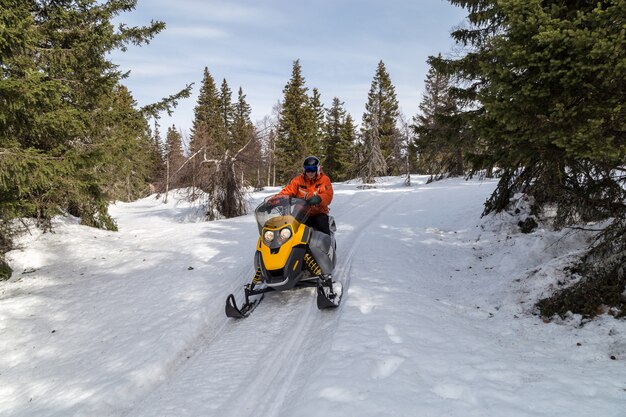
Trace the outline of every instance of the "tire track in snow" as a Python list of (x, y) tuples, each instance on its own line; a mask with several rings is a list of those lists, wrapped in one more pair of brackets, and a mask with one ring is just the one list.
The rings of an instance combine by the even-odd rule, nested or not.
[[(354, 237), (352, 244), (348, 246), (349, 248), (348, 252), (345, 256), (345, 260), (336, 268), (335, 278), (340, 276), (343, 288), (341, 304), (339, 308), (342, 309), (345, 299), (348, 295), (349, 283), (350, 285), (353, 259), (354, 255), (357, 253), (358, 245), (366, 233), (367, 227), (375, 219), (381, 216), (386, 211), (393, 206), (398, 203), (398, 201), (405, 197), (408, 191), (403, 191), (398, 195), (386, 204), (381, 206), (369, 217), (367, 219), (357, 230), (359, 232), (352, 232), (347, 238)], [(367, 201), (375, 200), (373, 198)]]
[[(269, 294), (256, 311), (247, 319), (240, 321), (229, 320), (222, 315), (223, 304), (218, 302), (220, 323), (202, 332), (194, 341), (168, 368), (163, 382), (154, 388), (125, 415), (130, 416), (192, 416), (202, 409), (202, 415), (229, 416), (277, 416), (291, 393), (298, 393), (298, 386), (305, 383), (310, 370), (320, 360), (332, 341), (332, 334), (338, 323), (337, 316), (343, 308), (348, 294), (353, 259), (358, 250), (359, 243), (367, 233), (367, 227), (407, 193), (401, 192), (385, 204), (370, 212), (365, 220), (347, 234), (340, 237), (339, 248), (348, 247), (347, 253), (342, 258), (333, 276), (343, 284), (342, 304), (336, 311), (321, 311), (317, 309), (314, 289), (305, 289)], [(356, 207), (366, 207), (379, 198), (371, 197), (352, 205)], [(229, 289), (240, 289), (242, 280), (234, 280)]]
[[(297, 336), (297, 343), (300, 348), (297, 352), (305, 352), (301, 354), (295, 353), (296, 359), (287, 369), (288, 375), (282, 377), (280, 385), (275, 389), (272, 396), (261, 397), (272, 401), (265, 401), (265, 407), (255, 408), (251, 414), (241, 414), (233, 413), (232, 416), (240, 416), (254, 417), (260, 415), (270, 417), (277, 417), (290, 392), (296, 393), (300, 392), (300, 387), (294, 386), (295, 377), (299, 374), (303, 376), (300, 381), (305, 380), (310, 373), (301, 368), (306, 355), (310, 355), (313, 352), (321, 352), (309, 359), (309, 363), (318, 363), (322, 360), (322, 356), (327, 352), (332, 340), (332, 335), (338, 324), (338, 315), (344, 306), (350, 283), (353, 259), (358, 250), (359, 243), (366, 234), (367, 226), (398, 202), (406, 194), (403, 192), (375, 211), (351, 233), (344, 237), (345, 241), (351, 238), (352, 242), (347, 253), (335, 271), (334, 278), (338, 278), (342, 284), (342, 301), (337, 310), (320, 311), (318, 315), (313, 313), (318, 312), (314, 296), (308, 309), (307, 320), (302, 327), (308, 329), (304, 337)], [(315, 340), (320, 341), (323, 346), (319, 346), (315, 349), (301, 349), (307, 340), (310, 344)], [(319, 315), (329, 316), (332, 318), (325, 327), (321, 325)], [(318, 324), (317, 328), (313, 328), (313, 323)], [(376, 198), (371, 198), (366, 201), (372, 201)]]
[[(287, 340), (282, 341), (279, 349), (275, 349), (265, 358), (266, 362), (243, 392), (237, 392), (229, 403), (238, 405), (228, 410), (220, 410), (219, 416), (253, 417), (261, 415), (265, 417), (274, 417), (278, 415), (290, 393), (300, 391), (294, 381), (305, 381), (307, 375), (305, 361), (314, 364), (321, 359), (322, 353), (311, 356), (313, 352), (323, 352), (327, 350), (318, 345), (315, 349), (306, 347), (307, 343), (311, 345), (316, 342), (327, 347), (330, 343), (332, 334), (337, 325), (337, 315), (343, 307), (349, 287), (353, 259), (358, 250), (358, 244), (366, 233), (368, 225), (394, 205), (406, 194), (403, 192), (375, 210), (350, 233), (341, 240), (352, 242), (346, 255), (336, 269), (334, 277), (342, 283), (343, 287), (342, 303), (336, 311), (318, 311), (314, 294), (297, 294), (310, 297), (306, 302), (299, 301), (303, 314), (290, 313), (290, 319), (296, 319), (295, 326), (284, 326), (289, 332)], [(329, 316), (331, 321), (322, 321), (331, 325), (320, 326), (321, 316)], [(368, 202), (375, 200), (375, 196), (366, 200)], [(302, 375), (303, 378), (296, 379), (296, 375)], [(287, 365), (282, 367), (276, 366), (283, 363)]]
[[(293, 389), (292, 383), (300, 368), (305, 355), (308, 350), (302, 347), (307, 339), (315, 339), (312, 334), (312, 326), (319, 321), (314, 289), (310, 289), (284, 293), (297, 296), (296, 312), (281, 305), (281, 314), (288, 313), (288, 318), (273, 316), (272, 320), (282, 324), (283, 329), (289, 329), (288, 338), (280, 343), (276, 349), (276, 343), (270, 343), (268, 352), (262, 356), (263, 364), (260, 369), (256, 369), (256, 374), (243, 391), (236, 392), (232, 397), (233, 399), (226, 402), (228, 410), (220, 410), (219, 416), (274, 416), (283, 404), (289, 390)], [(349, 238), (356, 234), (357, 238), (362, 235), (366, 225), (388, 206), (392, 205), (393, 201), (376, 211), (365, 222), (344, 238)], [(350, 264), (356, 250), (353, 246), (349, 251), (346, 259), (342, 261), (337, 271), (340, 275), (345, 270), (351, 270)], [(262, 310), (266, 307), (268, 299), (259, 308), (252, 316), (259, 317)], [(278, 364), (288, 362), (290, 366), (281, 368)], [(374, 201), (375, 197), (369, 197), (366, 202)], [(344, 287), (344, 295), (347, 288), (348, 280)], [(274, 298), (278, 293), (267, 296)], [(227, 404), (237, 404), (231, 408)], [(331, 311), (321, 313), (334, 314)], [(236, 401), (240, 398), (246, 401)], [(285, 322), (291, 323), (288, 327)], [(258, 387), (267, 387), (262, 390)]]
[[(169, 361), (165, 363), (161, 376), (161, 380), (152, 384), (141, 393), (142, 396), (134, 401), (130, 408), (121, 413), (122, 416), (132, 416), (135, 410), (140, 409), (153, 392), (159, 390), (164, 383), (183, 369), (189, 365), (189, 359), (192, 358), (208, 344), (212, 343), (223, 330), (228, 322), (227, 318), (223, 316), (223, 304), (215, 304), (206, 308), (206, 313), (208, 317), (224, 317), (217, 323), (211, 320), (206, 323), (176, 355)], [(232, 272), (243, 277), (251, 277), (253, 273), (253, 266), (249, 265), (242, 265)], [(232, 292), (244, 285), (239, 281), (234, 280), (226, 287), (228, 291)]]

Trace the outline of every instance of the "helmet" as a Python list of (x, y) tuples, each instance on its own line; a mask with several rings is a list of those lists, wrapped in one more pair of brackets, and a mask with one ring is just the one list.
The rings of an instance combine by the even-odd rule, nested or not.
[(314, 156), (309, 156), (304, 160), (303, 165), (303, 167), (305, 172), (316, 172), (316, 174), (319, 174), (320, 164), (320, 162), (318, 158)]

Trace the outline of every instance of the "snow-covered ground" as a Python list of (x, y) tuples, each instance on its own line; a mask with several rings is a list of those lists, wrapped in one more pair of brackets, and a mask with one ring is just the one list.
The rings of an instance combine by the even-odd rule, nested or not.
[[(70, 219), (57, 219), (54, 234), (34, 233), (21, 239), (22, 248), (7, 254), (15, 273), (10, 281), (0, 283), (0, 416), (126, 416), (130, 417), (183, 416), (255, 417), (356, 416), (626, 416), (626, 323), (604, 316), (580, 328), (578, 317), (546, 324), (533, 314), (533, 303), (563, 279), (561, 268), (585, 247), (584, 236), (565, 231), (558, 233), (540, 229), (529, 235), (520, 234), (516, 218), (505, 214), (481, 219), (482, 205), (496, 183), (453, 179), (426, 185), (423, 177), (414, 177), (412, 187), (403, 187), (401, 178), (386, 178), (377, 188), (362, 190), (355, 184), (336, 184), (332, 213), (337, 221), (338, 262), (335, 277), (345, 285), (342, 305), (335, 311), (318, 311), (312, 289), (269, 294), (249, 318), (238, 321), (224, 317), (224, 299), (229, 292), (241, 293), (241, 286), (253, 276), (252, 259), (258, 233), (252, 215), (216, 222), (199, 222), (194, 208), (170, 198), (168, 205), (154, 197), (110, 207), (120, 232), (107, 232), (81, 226)], [(251, 205), (278, 189), (270, 189), (250, 196)]]

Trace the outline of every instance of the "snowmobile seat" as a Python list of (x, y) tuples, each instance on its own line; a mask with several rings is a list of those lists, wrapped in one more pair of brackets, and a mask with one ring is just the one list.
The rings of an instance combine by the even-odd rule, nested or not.
[(331, 236), (317, 230), (313, 230), (309, 243), (309, 247), (311, 252), (321, 269), (323, 275), (332, 274), (335, 263), (335, 258), (334, 254), (335, 250), (335, 243)]

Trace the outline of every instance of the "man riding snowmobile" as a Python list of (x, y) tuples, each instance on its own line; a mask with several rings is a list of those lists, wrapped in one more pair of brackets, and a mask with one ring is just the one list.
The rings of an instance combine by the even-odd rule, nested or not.
[(332, 200), (334, 194), (331, 182), (328, 176), (323, 173), (321, 167), (319, 159), (314, 156), (308, 156), (303, 163), (303, 173), (293, 178), (287, 186), (276, 195), (287, 195), (306, 200), (308, 204), (312, 206), (310, 210), (308, 219), (305, 224), (328, 235), (331, 234), (330, 230), (328, 213), (330, 209), (328, 207)]
[(256, 272), (252, 282), (244, 286), (245, 301), (241, 308), (238, 307), (232, 294), (227, 297), (225, 310), (227, 317), (240, 318), (247, 317), (260, 301), (265, 293), (271, 291), (281, 291), (299, 287), (317, 287), (317, 306), (321, 309), (338, 307), (341, 297), (341, 283), (332, 281), (332, 273), (336, 265), (335, 220), (328, 216), (328, 204), (332, 201), (333, 191), (329, 178), (321, 172), (319, 159), (315, 157), (307, 157), (304, 162), (304, 172), (292, 180), (289, 185), (275, 195), (266, 198), (254, 211), (260, 235), (254, 260)]

